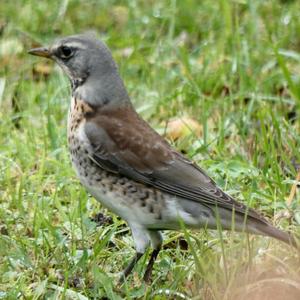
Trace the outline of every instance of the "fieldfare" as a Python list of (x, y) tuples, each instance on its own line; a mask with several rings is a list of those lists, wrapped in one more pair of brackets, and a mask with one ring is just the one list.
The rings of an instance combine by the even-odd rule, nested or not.
[(153, 130), (137, 113), (133, 107), (110, 51), (104, 43), (92, 37), (84, 35), (74, 35), (57, 40), (52, 46), (28, 50), (30, 54), (44, 57), (54, 60), (64, 71), (71, 81), (72, 93), (68, 122), (68, 142), (72, 163), (81, 182), (90, 193), (107, 208), (124, 219), (131, 229), (137, 253), (124, 271), (122, 278), (128, 276), (151, 242), (153, 250), (143, 278), (147, 281), (150, 279), (154, 262), (162, 246), (161, 230), (180, 230), (183, 224), (188, 228), (203, 228), (231, 230), (234, 223), (234, 230), (272, 237), (295, 246), (296, 242), (289, 234), (274, 227), (256, 211), (238, 202), (220, 189), (210, 177), (197, 165), (171, 147), (169, 143)]

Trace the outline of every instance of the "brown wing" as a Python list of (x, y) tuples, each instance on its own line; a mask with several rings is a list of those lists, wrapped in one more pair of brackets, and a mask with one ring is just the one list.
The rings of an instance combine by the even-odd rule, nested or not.
[(86, 120), (85, 128), (85, 132), (93, 147), (94, 151), (93, 159), (104, 169), (121, 174), (140, 182), (151, 185), (161, 190), (180, 197), (205, 204), (217, 206), (231, 210), (234, 208), (236, 212), (242, 213), (266, 223), (266, 220), (253, 210), (238, 202), (218, 188), (214, 182), (205, 172), (192, 162), (184, 157), (179, 153), (172, 149), (170, 145), (159, 135), (129, 107), (110, 111), (99, 111)]

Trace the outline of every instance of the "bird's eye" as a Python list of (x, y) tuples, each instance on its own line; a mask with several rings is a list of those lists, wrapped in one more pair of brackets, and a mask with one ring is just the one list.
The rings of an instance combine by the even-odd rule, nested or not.
[(71, 48), (67, 46), (64, 46), (60, 47), (60, 49), (61, 57), (65, 59), (70, 58), (73, 54), (73, 52)]

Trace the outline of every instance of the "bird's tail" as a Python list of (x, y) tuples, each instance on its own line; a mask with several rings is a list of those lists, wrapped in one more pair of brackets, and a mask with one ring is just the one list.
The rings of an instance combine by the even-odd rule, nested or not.
[(291, 234), (287, 232), (281, 231), (283, 230), (278, 229), (270, 224), (261, 222), (254, 222), (256, 223), (253, 227), (255, 228), (255, 232), (252, 233), (254, 233), (266, 236), (269, 236), (281, 241), (298, 249), (300, 248), (300, 245), (296, 238)]
[[(260, 219), (249, 216), (245, 221), (245, 216), (238, 213), (234, 215), (235, 224), (234, 229), (241, 232), (247, 232), (258, 235), (268, 236), (274, 238), (294, 247), (300, 250), (300, 240), (291, 234), (287, 232), (281, 230), (271, 225), (268, 221), (261, 217)], [(229, 217), (230, 211), (221, 210), (221, 225), (223, 228), (228, 230), (232, 229), (231, 222), (227, 221), (231, 218)]]

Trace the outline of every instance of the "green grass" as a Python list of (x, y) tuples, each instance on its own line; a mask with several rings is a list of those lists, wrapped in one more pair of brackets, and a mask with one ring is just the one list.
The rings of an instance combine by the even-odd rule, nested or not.
[[(116, 284), (120, 272), (134, 253), (131, 236), (123, 221), (101, 207), (80, 185), (71, 167), (66, 144), (66, 120), (69, 102), (69, 82), (57, 67), (27, 55), (26, 50), (35, 45), (50, 42), (56, 37), (93, 30), (111, 48), (134, 104), (143, 117), (158, 131), (163, 132), (166, 120), (189, 115), (200, 123), (202, 134), (199, 138), (193, 134), (173, 143), (199, 164), (229, 193), (250, 206), (262, 211), (276, 226), (299, 233), (300, 215), (300, 192), (296, 193), (290, 208), (286, 203), (300, 164), (300, 34), (299, 1), (229, 1), (225, 0), (115, 1), (82, 1), (78, 0), (52, 1), (5, 1), (1, 2), (0, 21), (0, 253), (0, 299), (264, 299), (300, 299), (300, 257), (294, 250), (278, 242), (265, 238), (224, 232), (221, 237), (218, 231), (164, 232), (165, 245), (155, 266), (153, 283), (148, 287), (140, 280), (145, 269), (146, 257), (137, 266), (134, 273), (122, 288)], [(92, 219), (99, 211), (112, 217), (113, 223), (98, 227)]]

